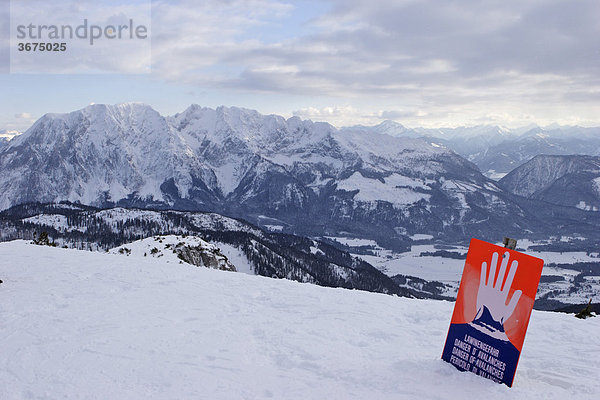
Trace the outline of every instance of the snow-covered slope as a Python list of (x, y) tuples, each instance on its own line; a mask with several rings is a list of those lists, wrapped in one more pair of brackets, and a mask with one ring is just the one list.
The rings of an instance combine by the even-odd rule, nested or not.
[(221, 268), (223, 255), (233, 264), (229, 269), (268, 277), (289, 279), (332, 287), (352, 288), (413, 297), (429, 296), (428, 294), (398, 286), (387, 276), (367, 263), (329, 244), (309, 238), (264, 231), (245, 222), (212, 213), (136, 210), (118, 208), (102, 210), (62, 203), (58, 204), (17, 206), (0, 214), (0, 240), (9, 240), (25, 238), (37, 238), (41, 232), (47, 232), (50, 238), (60, 246), (90, 250), (111, 250), (120, 254), (161, 258), (173, 262), (186, 261), (198, 266), (205, 265)]
[(277, 280), (162, 262), (160, 258), (140, 258), (37, 246), (20, 241), (0, 244), (0, 279), (0, 334), (3, 352), (0, 361), (0, 384), (2, 400), (33, 398), (120, 399), (357, 399), (444, 399), (448, 398), (523, 399), (597, 399), (600, 395), (599, 341), (593, 339), (600, 329), (600, 317), (581, 321), (570, 315), (534, 311), (512, 390), (469, 373), (462, 373), (440, 359), (453, 303), (409, 299), (341, 289), (330, 289), (283, 280)]
[[(119, 208), (100, 210), (73, 204), (19, 205), (0, 213), (0, 241), (38, 237), (40, 232), (47, 232), (51, 240), (62, 246), (90, 250), (108, 250), (133, 257), (156, 257), (167, 262), (178, 263), (191, 260), (194, 265), (220, 265), (209, 260), (227, 257), (237, 271), (271, 277), (292, 279), (332, 287), (343, 287), (422, 298), (456, 297), (467, 246), (430, 243), (431, 236), (415, 235), (411, 251), (398, 253), (381, 247), (373, 240), (338, 237), (326, 237), (319, 240), (265, 231), (242, 221), (210, 213), (140, 210)], [(545, 297), (535, 305), (544, 310), (555, 310), (571, 304), (583, 304), (600, 293), (600, 267), (597, 244), (578, 236), (572, 237), (553, 237), (537, 242), (519, 239), (519, 246), (521, 250), (544, 260), (547, 267), (544, 274), (553, 276), (542, 279), (538, 292)], [(194, 253), (199, 253), (200, 257), (188, 257)], [(202, 252), (209, 258), (204, 263)]]

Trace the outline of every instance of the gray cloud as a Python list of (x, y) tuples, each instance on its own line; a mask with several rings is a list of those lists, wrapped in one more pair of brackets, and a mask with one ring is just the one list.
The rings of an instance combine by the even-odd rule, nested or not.
[(378, 113), (378, 118), (385, 120), (398, 120), (415, 117), (420, 116), (425, 116), (425, 112), (413, 111), (389, 110), (385, 110)]
[[(547, 96), (554, 86), (559, 98), (577, 90), (580, 101), (598, 101), (600, 49), (597, 39), (600, 35), (600, 3), (594, 0), (570, 1), (514, 1), (494, 2), (437, 0), (424, 2), (380, 0), (375, 8), (371, 2), (331, 0), (332, 10), (309, 23), (312, 33), (274, 44), (266, 44), (243, 35), (247, 27), (265, 24), (262, 18), (273, 13), (285, 14), (293, 11), (274, 1), (262, 1), (263, 14), (245, 14), (244, 10), (253, 8), (242, 2), (232, 1), (194, 11), (186, 8), (187, 17), (171, 9), (171, 16), (155, 18), (154, 33), (159, 42), (155, 57), (156, 70), (173, 79), (205, 85), (262, 91), (354, 97), (374, 94), (407, 96), (424, 105), (442, 97), (447, 101), (468, 102), (488, 97), (486, 91), (499, 95)], [(181, 31), (164, 32), (160, 25), (170, 19), (178, 19)], [(225, 23), (220, 23), (226, 11), (238, 11)], [(203, 33), (194, 38), (193, 31)]]
[[(152, 71), (155, 77), (191, 87), (186, 91), (276, 95), (277, 100), (293, 95), (298, 115), (331, 121), (339, 125), (358, 123), (376, 123), (383, 119), (396, 119), (412, 125), (433, 121), (489, 121), (495, 123), (501, 118), (525, 121), (575, 118), (569, 121), (598, 119), (597, 105), (600, 100), (600, 22), (600, 3), (596, 0), (516, 0), (494, 1), (466, 0), (377, 0), (327, 0), (320, 2), (309, 0), (162, 0), (153, 2), (152, 36)], [(113, 51), (88, 63), (108, 70), (121, 71), (131, 67), (129, 53)], [(322, 12), (307, 13), (304, 8), (316, 5)], [(3, 58), (0, 45), (0, 72)]]
[[(307, 107), (293, 112), (293, 115), (304, 119), (321, 120), (325, 120), (338, 127), (361, 124), (366, 125), (373, 125), (379, 123), (384, 120), (398, 120), (413, 119), (418, 120), (431, 115), (421, 110), (380, 110), (369, 113), (365, 113), (361, 110), (349, 105), (343, 106), (337, 106), (317, 108), (315, 107)], [(441, 117), (446, 116), (445, 112), (443, 115), (435, 115), (434, 117)]]

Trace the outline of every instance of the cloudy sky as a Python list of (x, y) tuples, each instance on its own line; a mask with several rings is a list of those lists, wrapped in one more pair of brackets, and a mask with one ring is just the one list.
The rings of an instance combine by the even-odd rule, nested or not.
[[(67, 112), (95, 103), (145, 102), (164, 114), (175, 114), (193, 103), (213, 107), (220, 105), (239, 106), (270, 113), (328, 121), (337, 126), (378, 123), (388, 118), (410, 126), (451, 126), (485, 124), (497, 124), (513, 127), (536, 123), (544, 125), (556, 122), (562, 124), (600, 125), (600, 2), (596, 0), (430, 0), (197, 0), (168, 0), (151, 2), (151, 52), (149, 73), (126, 69), (133, 52), (116, 49), (109, 54), (103, 53), (91, 60), (102, 74), (89, 73), (89, 68), (52, 69), (48, 61), (46, 73), (9, 73), (8, 47), (15, 27), (7, 28), (10, 12), (7, 0), (0, 0), (0, 87), (0, 129), (25, 129), (45, 112)], [(54, 2), (45, 2), (53, 8), (43, 11), (48, 18), (38, 23), (50, 23), (62, 12)], [(126, 2), (142, 7), (150, 2), (139, 0), (107, 0), (105, 10)], [(77, 9), (82, 18), (91, 18), (90, 12), (81, 0)]]

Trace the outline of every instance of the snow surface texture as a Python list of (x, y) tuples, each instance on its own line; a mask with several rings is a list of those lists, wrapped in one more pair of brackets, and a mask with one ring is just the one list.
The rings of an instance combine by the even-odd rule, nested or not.
[(452, 311), (453, 303), (408, 299), (357, 291), (344, 290), (167, 263), (155, 258), (133, 257), (37, 246), (20, 241), (1, 243), (0, 330), (3, 352), (0, 362), (0, 397), (7, 400), (29, 398), (112, 399), (440, 399), (452, 398), (488, 399), (596, 399), (600, 397), (600, 344), (594, 338), (600, 330), (600, 317), (580, 321), (571, 315), (534, 311), (513, 389), (456, 369), (440, 359)]

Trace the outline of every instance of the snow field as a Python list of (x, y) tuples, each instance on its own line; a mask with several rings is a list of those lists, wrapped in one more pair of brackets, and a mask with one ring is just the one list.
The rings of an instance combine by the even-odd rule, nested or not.
[(24, 240), (0, 244), (0, 338), (3, 350), (0, 359), (0, 398), (5, 399), (292, 399), (442, 399), (454, 398), (495, 399), (596, 399), (600, 397), (600, 345), (596, 339), (600, 328), (600, 317), (581, 321), (570, 315), (534, 311), (513, 389), (457, 370), (440, 359), (454, 303), (409, 299), (358, 291), (324, 288), (312, 285), (162, 262), (161, 258), (140, 258), (30, 245)]

